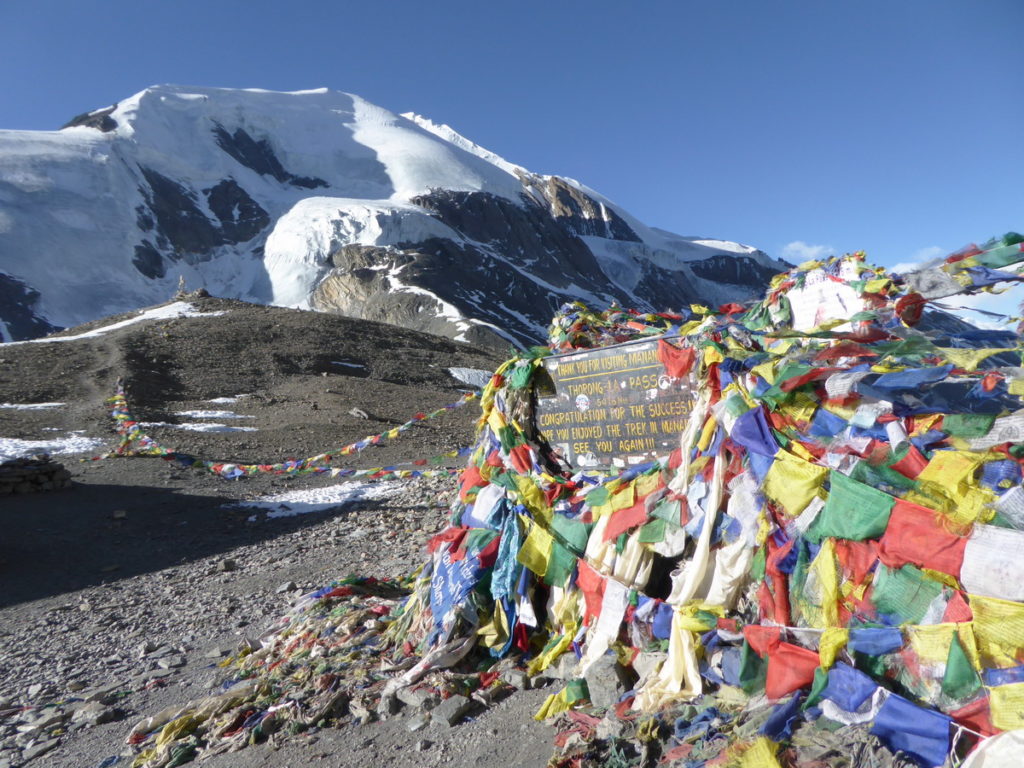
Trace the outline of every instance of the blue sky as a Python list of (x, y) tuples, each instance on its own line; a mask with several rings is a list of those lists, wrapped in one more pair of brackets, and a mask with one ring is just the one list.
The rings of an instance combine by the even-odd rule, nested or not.
[(0, 128), (53, 129), (78, 113), (112, 103), (156, 83), (297, 90), (324, 86), (354, 93), (397, 112), (418, 111), (530, 170), (574, 177), (622, 205), (646, 223), (683, 234), (738, 240), (794, 261), (815, 253), (866, 250), (870, 259), (887, 267), (948, 251), (1024, 225), (1024, 45), (1024, 3), (1019, 0), (695, 1), (518, 0), (457, 2), (410, 0), (276, 2), (224, 0), (4, 0), (0, 5)]

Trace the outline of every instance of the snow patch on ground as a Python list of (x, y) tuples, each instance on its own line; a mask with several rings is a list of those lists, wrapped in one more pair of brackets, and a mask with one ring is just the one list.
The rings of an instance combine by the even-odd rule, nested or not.
[(43, 440), (26, 440), (11, 438), (0, 438), (0, 461), (29, 456), (37, 454), (66, 455), (90, 452), (103, 445), (106, 441), (100, 438), (93, 438), (69, 433), (66, 436)]
[(56, 402), (47, 402), (45, 403), (24, 403), (20, 404), (6, 403), (0, 404), (0, 409), (34, 410), (50, 409), (64, 406), (66, 403)]
[(209, 433), (254, 432), (259, 430), (255, 427), (247, 427), (229, 426), (224, 424), (212, 422), (186, 422), (175, 424), (164, 422), (140, 422), (140, 426), (148, 428), (157, 427), (163, 427), (191, 431)]
[(172, 319), (184, 317), (215, 317), (225, 315), (225, 311), (203, 313), (199, 311), (190, 303), (181, 301), (143, 311), (133, 317), (83, 333), (70, 336), (41, 338), (24, 341), (8, 342), (8, 344), (15, 345), (35, 343), (45, 343), (66, 342), (98, 337), (115, 330), (148, 320)]
[[(358, 501), (389, 497), (402, 488), (402, 482), (392, 481), (369, 483), (350, 482), (321, 488), (296, 490), (268, 496), (256, 500), (236, 502), (225, 507), (260, 510), (265, 511), (268, 519), (298, 516), (305, 514), (320, 512), (348, 505)], [(259, 515), (254, 515), (248, 519), (255, 522)]]
[(255, 417), (251, 415), (240, 415), (231, 411), (221, 410), (190, 410), (176, 412), (175, 415), (199, 419), (250, 419)]
[(446, 369), (450, 374), (459, 381), (475, 388), (482, 389), (489, 381), (492, 376), (492, 372), (480, 369), (454, 367)]

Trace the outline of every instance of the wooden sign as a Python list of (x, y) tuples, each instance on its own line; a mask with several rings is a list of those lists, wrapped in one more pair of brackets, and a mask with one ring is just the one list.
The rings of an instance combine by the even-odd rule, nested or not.
[(554, 356), (544, 359), (544, 367), (550, 379), (537, 388), (537, 427), (555, 450), (573, 467), (627, 466), (666, 456), (679, 445), (679, 439), (692, 408), (692, 380), (668, 377), (657, 353), (658, 339), (652, 339)]

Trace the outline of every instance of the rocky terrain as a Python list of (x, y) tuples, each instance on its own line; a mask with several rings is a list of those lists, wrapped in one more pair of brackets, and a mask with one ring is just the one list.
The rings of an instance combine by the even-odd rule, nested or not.
[[(500, 357), (440, 338), (345, 318), (194, 296), (189, 302), (199, 316), (145, 320), (73, 341), (0, 345), (0, 404), (64, 403), (44, 409), (0, 408), (0, 438), (34, 440), (77, 434), (103, 439), (104, 449), (57, 457), (71, 474), (72, 487), (50, 492), (7, 495), (0, 500), (0, 741), (0, 766), (128, 766), (132, 759), (125, 740), (133, 723), (162, 709), (210, 694), (224, 677), (216, 665), (244, 644), (253, 642), (303, 593), (350, 574), (398, 578), (422, 563), (426, 539), (443, 526), (453, 482), (448, 476), (348, 485), (324, 475), (299, 477), (267, 475), (231, 481), (150, 457), (90, 459), (118, 443), (105, 401), (121, 378), (136, 416), (157, 425), (145, 430), (167, 446), (204, 458), (261, 463), (308, 456), (393, 428), (413, 415), (457, 401), (468, 386), (447, 372), (452, 367), (492, 371)], [(212, 766), (480, 765), (502, 761), (516, 765), (543, 766), (552, 750), (552, 728), (531, 718), (549, 690), (522, 690), (490, 707), (479, 705), (453, 727), (440, 718), (425, 728), (409, 707), (391, 718), (360, 726), (343, 717), (338, 726), (210, 758)], [(470, 444), (477, 407), (471, 404), (420, 424), (391, 441), (335, 462), (335, 466), (374, 467), (427, 458)], [(183, 413), (221, 409), (219, 422), (257, 429), (235, 432), (182, 430), (181, 424), (215, 421)], [(68, 338), (109, 326), (130, 316), (113, 318), (64, 333)], [(321, 502), (320, 511), (298, 515), (303, 499)], [(229, 405), (208, 401), (245, 395)], [(290, 492), (292, 501), (265, 501)]]

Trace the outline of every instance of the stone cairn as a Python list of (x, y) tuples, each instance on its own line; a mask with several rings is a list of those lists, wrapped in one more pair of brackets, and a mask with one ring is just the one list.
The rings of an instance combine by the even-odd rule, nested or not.
[(72, 485), (71, 474), (62, 464), (54, 461), (45, 453), (34, 457), (13, 459), (0, 463), (0, 496), (51, 491), (68, 488)]

